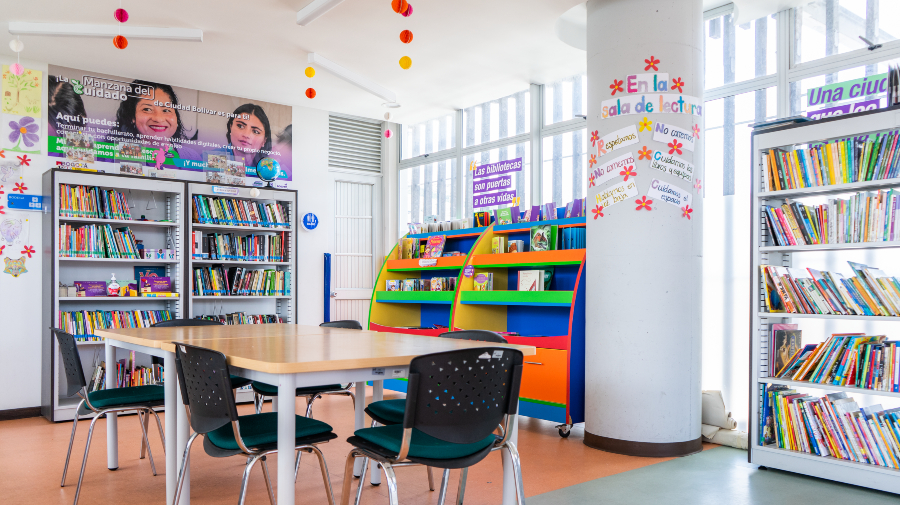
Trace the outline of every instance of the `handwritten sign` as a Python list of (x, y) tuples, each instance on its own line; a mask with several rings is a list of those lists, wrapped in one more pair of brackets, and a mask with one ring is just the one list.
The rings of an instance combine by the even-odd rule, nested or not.
[(692, 197), (689, 191), (680, 188), (674, 185), (661, 181), (657, 179), (653, 179), (646, 196), (654, 200), (660, 200), (680, 208), (684, 206), (692, 204)]
[(652, 168), (669, 174), (678, 177), (683, 180), (690, 182), (693, 180), (693, 174), (694, 166), (690, 163), (683, 159), (673, 155), (668, 155), (660, 151), (655, 151), (652, 158), (650, 166)]
[(636, 126), (630, 125), (626, 127), (608, 134), (598, 140), (597, 147), (598, 157), (618, 149), (634, 144), (638, 143), (638, 134)]
[(668, 91), (668, 73), (646, 73), (642, 74), (628, 75), (625, 80), (626, 92), (630, 94), (635, 93), (643, 93)]
[(683, 149), (693, 152), (695, 138), (692, 132), (672, 125), (664, 124), (660, 122), (656, 122), (653, 132), (653, 140), (667, 144), (673, 140), (677, 140)]
[(637, 183), (631, 179), (630, 181), (620, 183), (607, 188), (596, 195), (596, 203), (606, 209), (615, 204), (621, 202), (638, 195)]
[(592, 173), (595, 178), (595, 184), (598, 186), (618, 176), (622, 170), (630, 166), (633, 168), (635, 163), (633, 153), (629, 152), (603, 165), (597, 167)]
[(654, 113), (691, 114), (697, 116), (702, 116), (704, 103), (696, 97), (674, 93), (665, 93), (667, 94), (626, 95), (602, 101), (601, 106), (601, 118), (605, 119), (624, 115)]

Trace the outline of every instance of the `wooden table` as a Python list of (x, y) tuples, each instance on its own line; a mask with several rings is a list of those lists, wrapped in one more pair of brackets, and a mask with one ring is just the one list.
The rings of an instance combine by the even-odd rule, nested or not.
[[(364, 428), (365, 382), (370, 381), (379, 386), (384, 378), (406, 378), (411, 359), (426, 354), (496, 344), (404, 334), (280, 324), (264, 325), (210, 326), (104, 330), (95, 333), (105, 338), (107, 363), (115, 363), (115, 348), (129, 349), (163, 358), (167, 377), (165, 382), (166, 426), (167, 503), (172, 503), (177, 476), (177, 469), (189, 434), (189, 429), (176, 385), (174, 355), (176, 343), (186, 343), (216, 350), (225, 354), (232, 374), (278, 386), (278, 405), (295, 405), (295, 388), (338, 383), (356, 382), (355, 429)], [(295, 485), (293, 478), (295, 409), (281, 408), (278, 412), (278, 452), (277, 490), (279, 505), (294, 505)], [(108, 463), (111, 469), (117, 467), (117, 441), (115, 416), (108, 420)], [(504, 504), (515, 504), (515, 487), (510, 463), (504, 454)], [(526, 355), (535, 355), (535, 347), (506, 344), (502, 346), (519, 349)], [(189, 505), (189, 472), (180, 505)], [(115, 387), (115, 375), (107, 375), (107, 387)]]

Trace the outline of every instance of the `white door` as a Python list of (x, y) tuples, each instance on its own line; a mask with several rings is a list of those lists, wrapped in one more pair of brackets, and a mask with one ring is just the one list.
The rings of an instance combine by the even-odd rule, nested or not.
[(334, 212), (335, 238), (332, 265), (332, 293), (331, 320), (357, 320), (367, 329), (370, 300), (377, 271), (383, 258), (375, 251), (381, 251), (380, 241), (381, 178), (377, 176), (353, 175), (335, 172), (334, 182), (335, 198)]

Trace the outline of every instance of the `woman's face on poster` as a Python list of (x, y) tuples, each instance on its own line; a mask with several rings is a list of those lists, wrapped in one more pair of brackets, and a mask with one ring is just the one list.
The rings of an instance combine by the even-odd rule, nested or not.
[(154, 97), (143, 98), (137, 102), (135, 114), (135, 125), (138, 132), (144, 135), (168, 138), (172, 137), (177, 129), (178, 123), (175, 109), (154, 104), (155, 101), (160, 104), (171, 103), (172, 99), (169, 95), (160, 89), (156, 89)]
[(250, 114), (248, 119), (244, 119), (244, 114), (239, 118), (234, 119), (230, 132), (231, 142), (235, 149), (248, 152), (261, 149), (265, 141), (265, 130), (261, 121), (255, 115)]

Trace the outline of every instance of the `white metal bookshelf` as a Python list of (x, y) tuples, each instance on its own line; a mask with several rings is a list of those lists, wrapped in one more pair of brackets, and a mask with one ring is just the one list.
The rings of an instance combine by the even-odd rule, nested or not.
[[(849, 394), (900, 399), (899, 393), (787, 380), (769, 377), (769, 325), (797, 319), (802, 326), (803, 319), (841, 320), (890, 323), (900, 322), (900, 317), (850, 316), (767, 312), (764, 281), (760, 274), (760, 265), (792, 267), (792, 253), (862, 252), (881, 249), (891, 252), (900, 246), (900, 242), (881, 242), (795, 246), (777, 246), (767, 229), (763, 205), (780, 205), (785, 198), (799, 199), (900, 187), (900, 179), (883, 180), (779, 191), (766, 191), (763, 152), (773, 148), (814, 143), (834, 139), (843, 139), (865, 134), (894, 130), (900, 125), (900, 109), (866, 112), (755, 132), (752, 136), (752, 167), (751, 282), (751, 371), (749, 462), (753, 464), (900, 494), (900, 471), (888, 468), (799, 452), (759, 444), (759, 424), (762, 396), (769, 384), (780, 384), (799, 389), (821, 390), (821, 394), (843, 391)], [(898, 263), (893, 263), (891, 275), (900, 275), (896, 270)]]
[[(45, 271), (43, 278), (42, 401), (42, 415), (52, 421), (72, 420), (80, 398), (60, 396), (65, 389), (65, 375), (59, 355), (58, 345), (49, 328), (59, 326), (60, 313), (76, 311), (169, 310), (173, 318), (184, 318), (183, 263), (185, 237), (182, 219), (185, 201), (185, 182), (124, 175), (118, 175), (51, 169), (43, 174), (42, 192), (45, 196), (42, 258)], [(146, 248), (175, 250), (179, 256), (173, 260), (86, 258), (59, 257), (59, 231), (61, 223), (78, 227), (93, 224), (128, 227)], [(123, 286), (127, 280), (135, 280), (134, 267), (162, 265), (172, 281), (173, 289), (181, 297), (75, 297), (61, 296), (58, 287), (60, 283), (70, 286), (76, 281), (108, 281), (113, 273)], [(60, 215), (60, 184), (113, 189), (125, 194), (130, 207), (131, 220), (68, 217)], [(105, 360), (103, 340), (77, 342), (87, 380), (93, 372), (92, 362)], [(152, 362), (150, 356), (136, 355), (136, 364), (146, 366)], [(118, 350), (117, 359), (127, 358), (128, 351)], [(110, 363), (106, 369), (116, 371)], [(149, 221), (137, 220), (144, 215)]]

